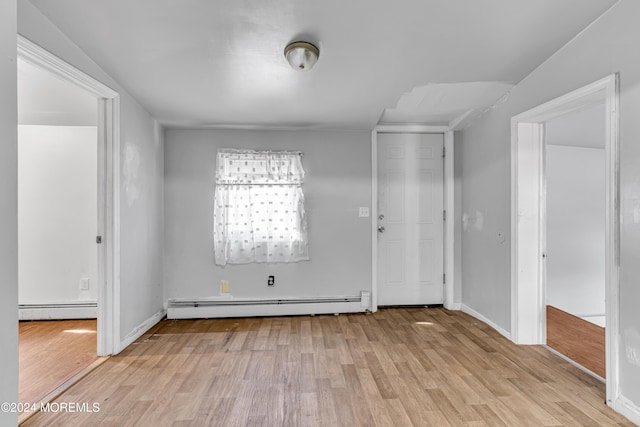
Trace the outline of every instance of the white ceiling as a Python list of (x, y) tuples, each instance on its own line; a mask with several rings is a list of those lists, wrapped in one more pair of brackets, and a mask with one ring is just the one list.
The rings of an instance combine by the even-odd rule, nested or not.
[(505, 97), (512, 88), (514, 84), (497, 82), (469, 82), (461, 83), (431, 84), (415, 88), (410, 92), (403, 94), (400, 98), (395, 108), (386, 108), (378, 123), (379, 124), (420, 124), (425, 123), (446, 126), (457, 130), (466, 126)]
[[(372, 129), (386, 108), (395, 108), (402, 95), (418, 87), (434, 84), (481, 82), (518, 82), (612, 5), (617, 0), (329, 0), (319, 1), (281, 0), (135, 0), (88, 1), (84, 0), (30, 0), (34, 5), (147, 108), (153, 116), (168, 126), (268, 127), (296, 127)], [(290, 69), (283, 56), (284, 45), (296, 39), (304, 39), (320, 46), (320, 58), (315, 68), (306, 73)], [(421, 111), (419, 120), (429, 120), (430, 111)]]

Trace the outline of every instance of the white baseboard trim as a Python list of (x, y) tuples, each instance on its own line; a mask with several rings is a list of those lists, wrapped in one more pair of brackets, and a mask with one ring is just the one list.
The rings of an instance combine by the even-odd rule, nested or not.
[(458, 311), (462, 310), (462, 303), (457, 302), (459, 303), (452, 303), (449, 305), (446, 304), (445, 303), (444, 308), (448, 310)]
[(511, 340), (511, 334), (507, 331), (473, 309), (462, 303), (461, 307), (461, 311), (472, 316), (481, 321), (487, 324), (493, 328), (507, 339)]
[(613, 402), (613, 409), (617, 412), (626, 417), (632, 422), (640, 426), (640, 407), (632, 402), (624, 396), (620, 396)]
[[(313, 298), (296, 301), (296, 299), (270, 300), (236, 300), (232, 298), (194, 300), (187, 303), (183, 300), (169, 300), (167, 311), (167, 319), (174, 319), (242, 317), (282, 316), (293, 315), (329, 314), (344, 313), (365, 312), (369, 307), (364, 305), (358, 296), (358, 300), (344, 301), (321, 301), (323, 298), (317, 298), (317, 303)], [(355, 297), (348, 297), (347, 299), (355, 299)]]
[(146, 332), (160, 321), (165, 316), (166, 312), (164, 309), (162, 309), (143, 322), (138, 326), (131, 331), (117, 346), (115, 350), (114, 354), (118, 354), (135, 341)]
[(19, 320), (56, 320), (79, 319), (93, 319), (97, 318), (97, 301), (83, 301), (79, 302), (34, 304), (20, 304), (18, 310)]

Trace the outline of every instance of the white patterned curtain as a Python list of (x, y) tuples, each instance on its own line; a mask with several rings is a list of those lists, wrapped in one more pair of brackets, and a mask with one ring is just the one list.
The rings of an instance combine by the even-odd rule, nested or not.
[(307, 232), (302, 187), (304, 172), (301, 161), (302, 154), (297, 152), (234, 150), (219, 150), (217, 155), (214, 209), (214, 239), (215, 261), (218, 265), (260, 262), (295, 262), (309, 259), (308, 252)]

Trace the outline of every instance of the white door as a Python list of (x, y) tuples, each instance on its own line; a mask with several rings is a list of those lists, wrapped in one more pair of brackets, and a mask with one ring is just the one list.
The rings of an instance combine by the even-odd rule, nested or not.
[(444, 291), (443, 242), (443, 160), (444, 134), (386, 134), (380, 133), (378, 140), (378, 305), (442, 304)]

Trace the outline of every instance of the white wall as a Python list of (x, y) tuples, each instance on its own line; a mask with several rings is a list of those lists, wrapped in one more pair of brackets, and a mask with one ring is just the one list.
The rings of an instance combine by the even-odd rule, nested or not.
[[(219, 295), (221, 280), (229, 280), (232, 297), (352, 296), (371, 289), (371, 218), (358, 218), (358, 206), (371, 207), (371, 155), (370, 132), (193, 130), (168, 129), (165, 133), (165, 281), (167, 298), (201, 298)], [(218, 148), (246, 148), (250, 149), (299, 150), (304, 153), (303, 163), (306, 173), (303, 189), (308, 223), (310, 261), (287, 264), (259, 264), (215, 266), (212, 234), (213, 220), (213, 203), (216, 153)], [(267, 287), (267, 275), (275, 275), (275, 287)]]
[(149, 118), (148, 113), (139, 107), (128, 109), (122, 112), (121, 160), (121, 209), (120, 213), (121, 225), (121, 334), (123, 338), (143, 321), (164, 308), (163, 289), (163, 268), (164, 204), (163, 199), (164, 177), (164, 163), (163, 132), (161, 126)]
[[(69, 303), (77, 301), (97, 301), (97, 252), (95, 238), (97, 227), (97, 127), (47, 126), (19, 125), (18, 130), (18, 191), (19, 197), (18, 212), (19, 234), (19, 304)], [(89, 279), (89, 290), (80, 290), (79, 283), (81, 278)]]
[[(17, 202), (17, 107), (16, 103), (17, 93), (16, 48), (16, 0), (0, 1), (0, 95), (0, 158), (0, 240), (0, 341), (2, 345), (0, 356), (0, 402), (18, 402), (18, 279)], [(8, 412), (0, 411), (0, 425), (8, 426), (17, 424), (17, 414)]]
[(163, 309), (162, 270), (163, 234), (163, 148), (161, 128), (143, 107), (64, 34), (48, 20), (27, 0), (18, 0), (18, 33), (118, 92), (120, 96), (121, 129), (120, 134), (121, 151), (120, 156), (121, 167), (120, 184), (121, 197), (119, 217), (121, 228), (120, 287), (120, 337), (124, 338), (137, 330), (142, 323)]
[[(619, 350), (621, 394), (640, 408), (640, 311), (637, 306), (640, 299), (640, 250), (640, 146), (637, 142), (640, 136), (640, 56), (635, 55), (640, 34), (637, 18), (640, 14), (640, 2), (633, 0), (621, 0), (602, 17), (534, 71), (514, 88), (506, 101), (498, 105), (470, 128), (458, 133), (457, 149), (462, 151), (463, 197), (463, 212), (482, 212), (484, 217), (483, 229), (470, 228), (463, 232), (463, 266), (462, 297), (464, 303), (503, 328), (510, 330), (510, 188), (510, 117), (616, 72), (620, 72), (620, 142), (621, 146), (620, 179), (621, 194), (620, 265), (620, 320), (621, 340)], [(506, 244), (500, 244), (495, 237), (498, 230), (507, 233)]]
[(98, 120), (98, 102), (95, 96), (76, 85), (62, 79), (50, 72), (21, 58), (18, 58), (18, 124), (69, 126), (97, 126)]
[[(605, 311), (605, 156), (604, 149), (547, 145), (546, 150), (547, 210), (547, 304), (576, 315), (602, 315)], [(549, 144), (553, 133), (547, 132)]]

